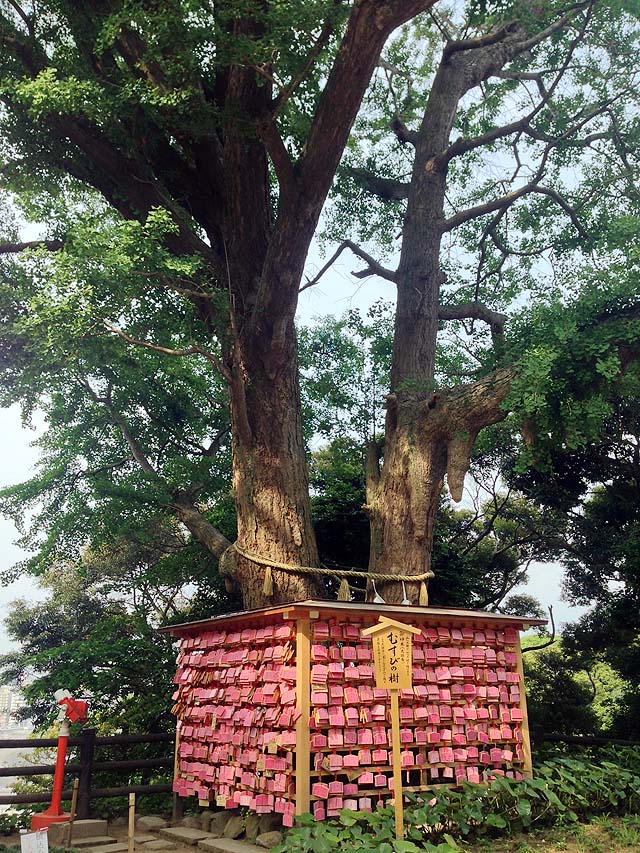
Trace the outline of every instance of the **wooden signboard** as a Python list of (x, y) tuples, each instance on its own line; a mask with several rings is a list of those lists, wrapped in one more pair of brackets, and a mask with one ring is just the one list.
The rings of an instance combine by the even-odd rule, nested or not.
[(41, 830), (33, 832), (20, 831), (20, 841), (21, 853), (48, 853), (49, 849), (48, 844), (48, 834), (46, 830)]
[(421, 630), (381, 615), (378, 624), (363, 630), (362, 635), (371, 635), (374, 654), (374, 666), (376, 687), (390, 690), (391, 704), (392, 742), (394, 800), (396, 837), (400, 839), (404, 837), (403, 819), (403, 801), (398, 690), (412, 688), (412, 635), (421, 634)]

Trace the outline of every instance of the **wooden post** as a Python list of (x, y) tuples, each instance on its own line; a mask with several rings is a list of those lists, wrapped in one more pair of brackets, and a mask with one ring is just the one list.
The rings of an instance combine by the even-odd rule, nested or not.
[(70, 812), (70, 816), (68, 824), (68, 828), (66, 834), (66, 841), (64, 846), (68, 849), (71, 847), (73, 827), (76, 816), (77, 801), (78, 797), (79, 780), (77, 777), (73, 783), (72, 795)]
[(525, 778), (533, 778), (533, 770), (531, 750), (527, 706), (525, 687), (523, 661), (521, 644), (519, 631), (516, 649), (517, 660), (516, 664), (519, 677), (520, 701), (520, 709), (523, 717), (521, 727), (523, 738), (523, 749), (524, 763), (523, 770)]
[[(175, 824), (183, 817), (184, 811), (184, 800), (175, 791), (172, 796), (172, 823)], [(180, 735), (182, 721), (178, 719), (176, 725), (176, 729), (174, 751), (173, 782), (178, 776), (179, 755)]]
[(300, 712), (296, 724), (295, 788), (296, 792), (296, 814), (300, 815), (310, 811), (310, 733), (309, 729), (310, 703), (310, 623), (309, 617), (304, 617), (297, 620), (296, 647), (296, 708)]
[(77, 815), (78, 819), (86, 819), (90, 817), (92, 775), (95, 750), (96, 730), (93, 728), (83, 728), (80, 733), (81, 743), (79, 753), (79, 761), (80, 765), (78, 795), (78, 804)]
[(128, 853), (134, 853), (135, 820), (135, 806), (136, 796), (134, 792), (129, 795), (128, 833)]
[(401, 760), (400, 733), (398, 689), (393, 688), (390, 690), (391, 704), (392, 743), (393, 782), (394, 788), (395, 828), (397, 840), (404, 838), (403, 815), (402, 773)]
[(391, 699), (393, 790), (396, 838), (400, 839), (404, 838), (403, 816), (403, 796), (400, 745), (400, 733), (398, 695), (399, 689), (412, 689), (412, 636), (420, 633), (420, 629), (380, 615), (378, 623), (361, 631), (363, 635), (372, 637), (376, 683), (377, 688), (390, 690)]

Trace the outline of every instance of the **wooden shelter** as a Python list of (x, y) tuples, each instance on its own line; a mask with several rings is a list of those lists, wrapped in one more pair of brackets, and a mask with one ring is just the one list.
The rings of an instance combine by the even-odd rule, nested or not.
[(197, 796), (201, 803), (228, 807), (246, 806), (259, 813), (281, 812), (285, 825), (291, 825), (295, 814), (311, 811), (318, 820), (336, 815), (341, 808), (368, 809), (393, 797), (389, 691), (375, 688), (371, 635), (362, 633), (384, 615), (420, 630), (413, 638), (412, 687), (399, 691), (401, 760), (407, 789), (420, 792), (440, 783), (480, 782), (497, 773), (516, 779), (530, 776), (532, 771), (519, 632), (546, 621), (461, 609), (308, 600), (287, 605), (237, 613), (161, 629), (180, 639), (173, 710), (178, 718), (174, 791), (183, 796)]

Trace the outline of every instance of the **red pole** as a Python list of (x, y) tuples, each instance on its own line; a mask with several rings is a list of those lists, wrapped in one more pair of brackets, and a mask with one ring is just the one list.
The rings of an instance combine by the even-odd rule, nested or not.
[(69, 733), (69, 726), (66, 720), (62, 723), (59, 735), (57, 749), (57, 756), (53, 783), (52, 802), (50, 807), (48, 813), (56, 817), (61, 814), (60, 808), (63, 788), (65, 762)]
[(69, 722), (65, 719), (61, 725), (58, 739), (57, 754), (54, 776), (52, 796), (52, 801), (50, 807), (42, 813), (33, 815), (31, 825), (32, 830), (46, 829), (50, 824), (69, 821), (71, 815), (61, 811), (61, 805), (67, 746), (69, 735)]

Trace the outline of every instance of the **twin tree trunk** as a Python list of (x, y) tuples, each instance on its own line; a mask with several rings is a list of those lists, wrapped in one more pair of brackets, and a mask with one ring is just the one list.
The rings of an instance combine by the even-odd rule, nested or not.
[[(431, 3), (386, 0), (378, 5), (356, 4), (328, 82), (303, 155), (294, 167), (266, 116), (270, 105), (268, 87), (257, 84), (253, 70), (236, 68), (230, 78), (228, 97), (256, 120), (257, 137), (231, 125), (226, 133), (224, 151), (226, 205), (223, 230), (231, 314), (226, 358), (231, 404), (233, 439), (233, 476), (238, 522), (237, 548), (228, 548), (221, 562), (221, 574), (235, 578), (247, 609), (323, 595), (323, 585), (316, 575), (267, 567), (269, 561), (288, 566), (318, 566), (318, 554), (311, 521), (310, 500), (302, 430), (294, 319), (305, 257), (350, 128), (393, 19), (395, 25)], [(443, 275), (439, 259), (443, 234), (457, 223), (446, 221), (444, 212), (451, 133), (461, 98), (524, 49), (528, 41), (516, 25), (508, 25), (490, 38), (446, 44), (427, 102), (420, 128), (406, 137), (415, 148), (398, 270), (390, 276), (397, 283), (397, 305), (391, 379), (383, 446), (369, 456), (366, 507), (371, 526), (370, 573), (421, 575), (430, 569), (435, 518), (445, 476), (453, 499), (460, 500), (472, 446), (480, 429), (505, 417), (501, 408), (512, 374), (500, 369), (487, 378), (447, 391), (435, 393), (435, 358)], [(267, 149), (279, 181), (280, 193), (275, 221), (271, 211)], [(383, 582), (377, 590), (388, 601), (400, 601), (406, 594), (400, 582)], [(406, 595), (417, 602), (419, 582), (408, 582)], [(265, 586), (265, 572), (273, 576), (273, 587)]]
[[(221, 55), (211, 79), (202, 77), (194, 62), (189, 88), (213, 123), (200, 129), (200, 118), (184, 129), (171, 109), (160, 121), (141, 104), (140, 117), (114, 115), (113, 134), (87, 116), (52, 110), (34, 130), (44, 162), (95, 188), (124, 218), (144, 221), (153, 208), (172, 209), (177, 228), (166, 243), (175, 254), (200, 254), (208, 268), (202, 291), (190, 294), (200, 319), (223, 349), (223, 366), (208, 354), (228, 382), (232, 414), (233, 476), (238, 518), (238, 551), (207, 520), (196, 503), (197, 489), (174, 492), (170, 508), (205, 548), (221, 558), (221, 572), (238, 582), (246, 608), (320, 595), (324, 587), (314, 575), (275, 571), (272, 596), (264, 591), (265, 559), (286, 565), (317, 566), (318, 556), (312, 525), (302, 430), (294, 321), (298, 290), (308, 249), (354, 122), (384, 46), (393, 31), (433, 5), (436, 0), (364, 0), (350, 5), (331, 69), (326, 74), (314, 65), (341, 24), (342, 3), (328, 4), (320, 35), (283, 89), (273, 96), (269, 62), (258, 73), (240, 47), (248, 41), (271, 44), (270, 15), (233, 19), (222, 9), (215, 8), (224, 49), (213, 43), (204, 55)], [(435, 515), (445, 473), (452, 496), (458, 500), (474, 439), (481, 428), (502, 418), (501, 404), (512, 376), (508, 370), (441, 394), (434, 393), (435, 355), (442, 273), (439, 259), (442, 234), (461, 223), (460, 214), (443, 219), (448, 159), (476, 147), (473, 140), (449, 141), (460, 98), (535, 43), (513, 22), (477, 38), (447, 43), (429, 94), (421, 127), (398, 138), (415, 146), (414, 167), (407, 198), (400, 263), (395, 275), (398, 297), (391, 385), (382, 458), (371, 453), (366, 508), (372, 523), (371, 572), (422, 573), (429, 568)], [(123, 25), (106, 48), (99, 47), (101, 28), (79, 3), (52, 6), (87, 62), (92, 87), (104, 79), (110, 99), (127, 78), (170, 92), (178, 72), (148, 50), (142, 35)], [(278, 115), (311, 69), (326, 80), (295, 162), (278, 127)], [(17, 79), (33, 81), (50, 66), (50, 52), (23, 15), (28, 32), (5, 14), (3, 48), (15, 63)], [(148, 476), (161, 479), (121, 416), (106, 401), (91, 395), (94, 402), (107, 405), (133, 456)], [(29, 127), (29, 110), (21, 100), (8, 99), (3, 105)], [(229, 316), (223, 316), (206, 292), (212, 282), (216, 294), (229, 296)], [(390, 601), (403, 593), (400, 584), (382, 584), (378, 590)], [(275, 216), (270, 183), (275, 173), (279, 187)], [(417, 584), (408, 584), (409, 598), (417, 598)], [(256, 555), (258, 563), (241, 556), (240, 550)], [(226, 38), (239, 39), (229, 51)], [(289, 69), (275, 69), (278, 79)]]
[[(404, 222), (401, 256), (395, 279), (398, 293), (391, 378), (383, 447), (369, 453), (365, 510), (371, 525), (370, 573), (421, 574), (430, 568), (436, 514), (446, 473), (450, 494), (459, 502), (472, 448), (479, 430), (505, 417), (501, 407), (513, 374), (508, 368), (486, 378), (440, 394), (434, 391), (435, 361), (440, 292), (444, 278), (440, 264), (448, 160), (444, 156), (461, 96), (510, 58), (510, 50), (499, 44), (470, 53), (444, 54), (430, 92), (420, 130), (414, 135), (415, 157)], [(312, 525), (303, 439), (292, 306), (276, 305), (275, 312), (263, 309), (253, 335), (237, 337), (230, 384), (233, 428), (233, 473), (238, 519), (238, 544), (246, 551), (289, 565), (317, 566), (318, 556)], [(234, 575), (247, 608), (323, 595), (323, 585), (314, 575), (272, 570), (274, 585), (271, 596), (263, 590), (265, 568), (235, 553), (223, 563), (223, 572)], [(260, 267), (264, 292), (278, 293), (278, 282), (300, 281), (304, 243), (312, 237), (317, 214), (307, 217), (302, 210), (291, 219), (298, 224), (281, 243), (277, 265), (266, 263)], [(404, 584), (388, 581), (375, 586), (385, 601), (418, 600), (419, 582)], [(276, 324), (266, 321), (270, 316), (281, 318)], [(242, 266), (242, 249), (237, 262)]]

